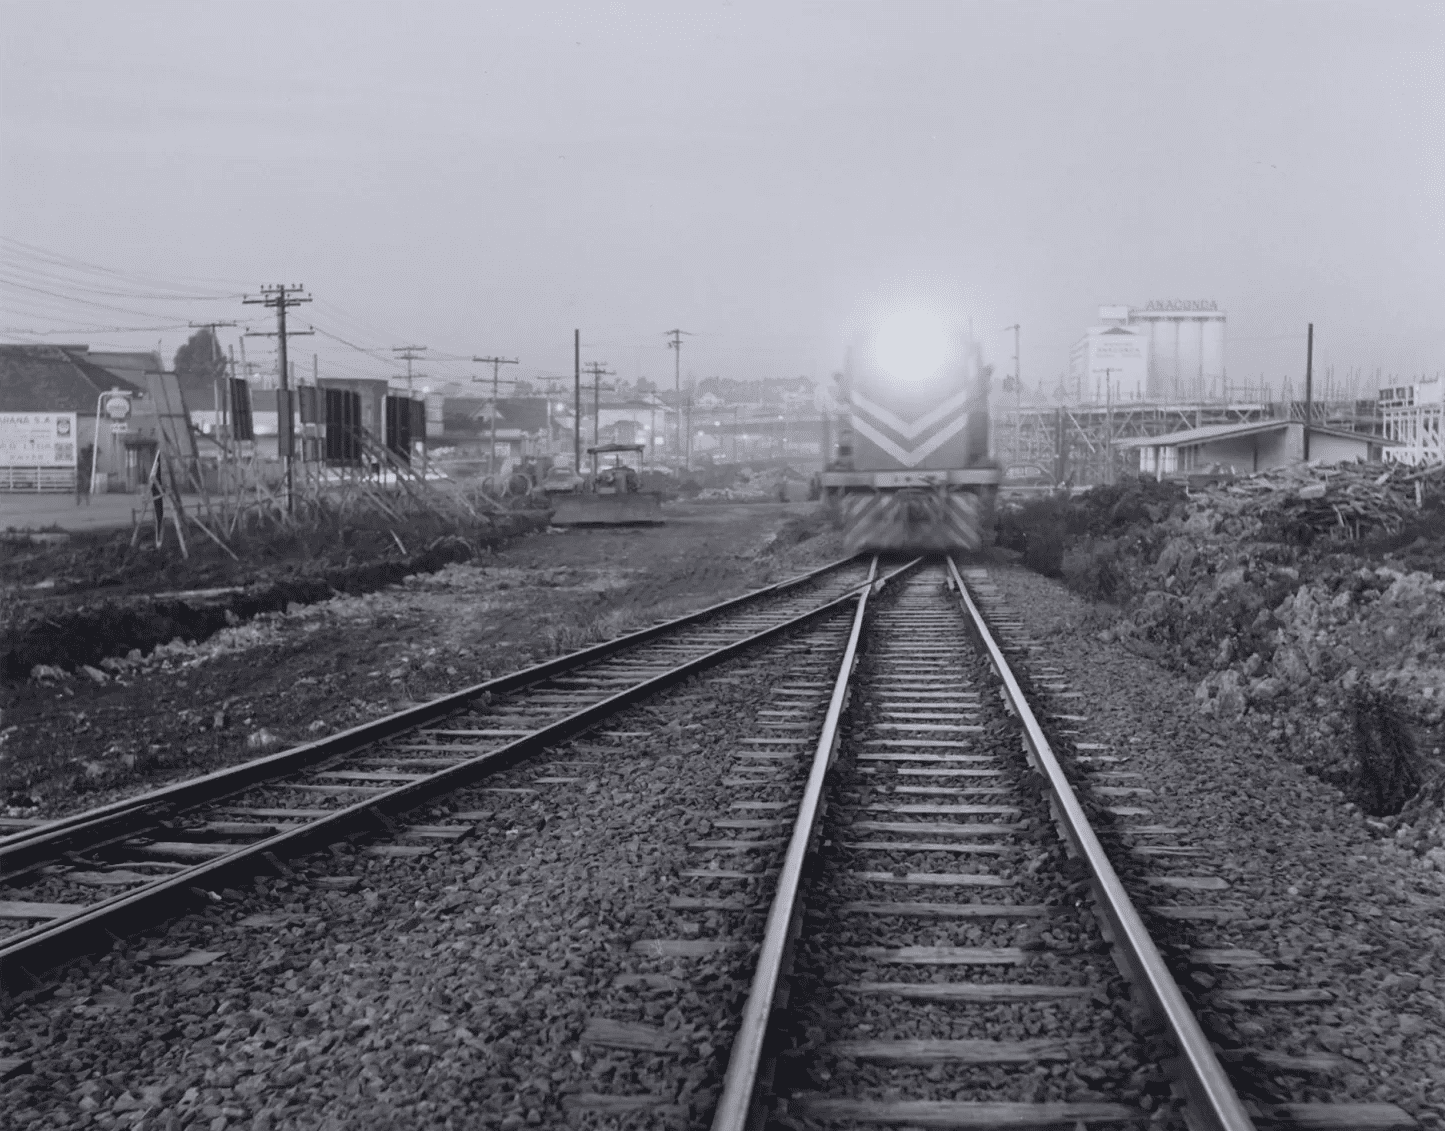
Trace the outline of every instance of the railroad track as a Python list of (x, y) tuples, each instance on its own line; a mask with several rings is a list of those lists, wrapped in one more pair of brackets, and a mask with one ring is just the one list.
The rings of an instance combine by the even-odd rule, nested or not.
[[(1392, 1104), (1272, 1104), (1241, 1100), (1237, 1087), (1259, 1073), (1319, 1070), (1257, 1049), (1222, 1065), (1145, 924), (1222, 922), (1232, 910), (1206, 903), (1218, 883), (1198, 874), (1200, 853), (1151, 820), (1144, 791), (1112, 755), (1082, 740), (1085, 709), (979, 572), (965, 578), (950, 561), (879, 568), (875, 561), (811, 575), (790, 588), (733, 606), (492, 684), (423, 718), (382, 720), (378, 734), (361, 727), (343, 764), (340, 749), (310, 758), (308, 773), (285, 784), (275, 775), (227, 795), (224, 818), (205, 806), (137, 809), (165, 841), (128, 828), (65, 859), (64, 868), (121, 870), (139, 846), (224, 840), (225, 854), (135, 889), (121, 900), (168, 883), (204, 903), (229, 874), (287, 873), (285, 859), (359, 831), (385, 833), (363, 850), (381, 856), (421, 855), (479, 826), (512, 838), (527, 821), (570, 820), (532, 851), (544, 867), (567, 837), (633, 837), (616, 874), (619, 900), (653, 903), (646, 931), (621, 947), (589, 944), (590, 914), (562, 937), (607, 954), (586, 995), (586, 1015), (550, 1066), (553, 1078), (574, 1077), (545, 1107), (514, 1106), (502, 1127), (567, 1120), (739, 1128), (773, 1126), (1325, 1128), (1406, 1129), (1412, 1120)], [(578, 826), (578, 804), (631, 760), (654, 765), (658, 783), (692, 762), (691, 804), (681, 822), (629, 830), (636, 794), (605, 786)], [(474, 848), (469, 882), (446, 887), (441, 907), (464, 909), (470, 892), (522, 887), (524, 903), (554, 879), (532, 871), (481, 887), (487, 856)], [(1136, 864), (1121, 882), (1088, 818), (1103, 811), (1128, 834), (1108, 841)], [(322, 817), (269, 816), (284, 794), (335, 799)], [(0, 842), (0, 850), (95, 829), (95, 816)], [(724, 726), (707, 710), (725, 687), (757, 688), (766, 693), (734, 704)], [(355, 889), (358, 878), (298, 869), (296, 887)], [(1025, 681), (1050, 695), (1051, 712), (1031, 706), (1005, 652), (1028, 658)], [(1199, 947), (1188, 962), (1248, 967), (1251, 955)], [(629, 713), (613, 735), (598, 725), (660, 692), (650, 724)], [(320, 774), (399, 774), (409, 765), (430, 771), (416, 782)], [(1080, 752), (1064, 771), (1044, 727)], [(26, 878), (47, 871), (61, 857), (32, 850)], [(91, 914), (84, 910), (27, 933), (32, 941)], [(716, 730), (720, 741), (699, 746), (670, 736)], [(1250, 999), (1272, 1005), (1307, 999), (1266, 990)], [(639, 859), (643, 836), (660, 845), (660, 863)], [(469, 984), (474, 969), (463, 964), (437, 976)], [(432, 824), (401, 824), (426, 801)], [(466, 914), (510, 914), (500, 902)], [(244, 845), (230, 825), (251, 826)]]
[(257, 874), (286, 873), (288, 859), (355, 836), (381, 836), (397, 843), (372, 846), (375, 853), (403, 855), (466, 834), (466, 825), (407, 823), (406, 813), (594, 726), (626, 707), (829, 613), (868, 578), (869, 564), (846, 559), (779, 584), (418, 706), (316, 742), (0, 838), (0, 949), (0, 989), (13, 994), (31, 987), (50, 966), (109, 947), (113, 941), (196, 905), (216, 901), (220, 890)]
[[(893, 602), (866, 592), (857, 598), (854, 626), (815, 742), (792, 753), (810, 764), (806, 788), (797, 796), (747, 1000), (712, 1121), (714, 1131), (765, 1126), (1043, 1127), (1400, 1128), (1414, 1126), (1408, 1114), (1390, 1104), (1264, 1104), (1242, 1100), (1119, 878), (973, 595), (952, 562), (910, 576)], [(1179, 830), (1153, 825), (1139, 795), (1102, 761), (1089, 805), (1108, 809), (1142, 841), (1150, 861), (1168, 861)], [(1137, 878), (1158, 902), (1147, 909), (1152, 919), (1210, 919), (1189, 897), (1218, 885), (1207, 878), (1163, 871)], [(1263, 1065), (1299, 1069), (1260, 1050), (1236, 1072)], [(1076, 706), (1049, 720), (1066, 731), (1083, 719)], [(1021, 626), (996, 607), (1002, 627), (1021, 645)], [(1072, 695), (1053, 672), (1039, 671), (1057, 695)], [(1229, 963), (1239, 955), (1196, 955)], [(839, 727), (850, 698), (850, 728)]]

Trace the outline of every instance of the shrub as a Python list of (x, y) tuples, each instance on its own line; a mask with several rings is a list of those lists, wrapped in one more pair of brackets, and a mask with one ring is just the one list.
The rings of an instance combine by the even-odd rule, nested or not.
[(1046, 576), (1058, 578), (1062, 576), (1064, 547), (1062, 534), (1057, 528), (1039, 527), (1026, 532), (1023, 541), (1023, 564), (1028, 568)]
[(1087, 539), (1064, 555), (1061, 574), (1069, 588), (1091, 600), (1117, 603), (1128, 597), (1130, 590), (1127, 578), (1127, 567), (1120, 562), (1117, 544), (1109, 540), (1095, 541)]
[(1422, 766), (1412, 737), (1398, 707), (1389, 696), (1372, 688), (1355, 693), (1350, 704), (1353, 728), (1356, 765), (1347, 786), (1348, 795), (1368, 814), (1378, 817), (1398, 814), (1422, 784)]

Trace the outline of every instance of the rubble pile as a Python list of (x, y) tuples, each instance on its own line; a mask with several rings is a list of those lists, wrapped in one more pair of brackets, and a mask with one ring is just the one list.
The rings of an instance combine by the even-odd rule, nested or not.
[[(1445, 468), (1418, 470), (1396, 465), (1352, 464), (1282, 469), (1197, 490), (1140, 480), (1089, 492), (1075, 500), (1046, 500), (1039, 506), (1051, 526), (1018, 513), (1004, 526), (1016, 542), (1019, 529), (1038, 544), (1052, 536), (1063, 545), (1058, 572), (1073, 589), (1118, 604), (1122, 613), (1102, 634), (1198, 680), (1194, 699), (1200, 712), (1229, 719), (1257, 716), (1261, 734), (1325, 779), (1347, 788), (1358, 778), (1362, 717), (1378, 715), (1381, 699), (1401, 720), (1429, 774), (1438, 776), (1445, 729)], [(1445, 841), (1445, 830), (1437, 829), (1427, 850)]]
[(1423, 506), (1427, 482), (1437, 490), (1445, 481), (1441, 467), (1418, 471), (1403, 464), (1355, 464), (1325, 466), (1301, 465), (1267, 471), (1205, 491), (1200, 499), (1213, 514), (1238, 516), (1262, 540), (1282, 540), (1269, 535), (1286, 535), (1283, 540), (1309, 543), (1321, 535), (1337, 535), (1356, 540), (1398, 531), (1415, 520)]

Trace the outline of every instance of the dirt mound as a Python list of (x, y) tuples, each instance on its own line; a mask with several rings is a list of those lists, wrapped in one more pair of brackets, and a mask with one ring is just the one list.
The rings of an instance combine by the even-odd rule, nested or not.
[(1382, 719), (1394, 719), (1424, 759), (1424, 775), (1438, 773), (1445, 728), (1445, 478), (1391, 465), (1302, 466), (1188, 492), (1181, 486), (1136, 479), (1069, 499), (1046, 499), (1005, 513), (1000, 541), (1023, 554), (1025, 563), (1062, 579), (1080, 594), (1117, 605), (1122, 614), (1106, 636), (1198, 680), (1195, 702), (1202, 713), (1227, 718), (1255, 715), (1278, 747), (1347, 791), (1368, 811), (1395, 813), (1421, 782), (1402, 755), (1383, 757), (1399, 743), (1384, 735)]

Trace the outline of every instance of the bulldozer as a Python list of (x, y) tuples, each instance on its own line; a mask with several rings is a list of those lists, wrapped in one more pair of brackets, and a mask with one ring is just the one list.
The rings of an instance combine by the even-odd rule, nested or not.
[[(642, 492), (640, 475), (645, 447), (641, 445), (610, 444), (586, 448), (591, 464), (590, 476), (559, 491), (548, 490), (554, 509), (551, 523), (560, 526), (659, 524), (663, 522), (660, 498), (655, 492)], [(635, 460), (636, 467), (623, 459), (626, 455)], [(611, 463), (604, 463), (604, 457), (611, 457)]]

